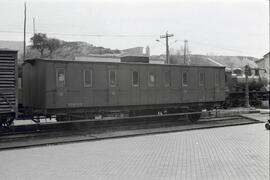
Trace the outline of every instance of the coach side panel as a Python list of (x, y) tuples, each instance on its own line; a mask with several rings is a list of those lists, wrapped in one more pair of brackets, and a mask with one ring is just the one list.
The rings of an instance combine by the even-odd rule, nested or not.
[[(82, 63), (60, 62), (58, 63), (49, 63), (47, 69), (47, 85), (46, 89), (47, 99), (47, 108), (89, 107), (112, 106), (141, 105), (161, 104), (176, 103), (203, 102), (223, 101), (224, 97), (224, 69), (220, 68), (202, 67), (175, 66), (161, 66), (155, 65), (133, 64), (95, 63)], [(135, 83), (134, 76), (138, 76)]]

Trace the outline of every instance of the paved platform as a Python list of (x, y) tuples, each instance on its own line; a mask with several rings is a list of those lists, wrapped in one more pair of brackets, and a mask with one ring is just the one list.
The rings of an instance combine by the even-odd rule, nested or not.
[(81, 180), (122, 180), (138, 180), (142, 179), (145, 180), (168, 179), (172, 180), (187, 179), (211, 179), (215, 180), (222, 179), (241, 179), (246, 180), (248, 179), (269, 180), (269, 131), (265, 130), (263, 123), (256, 124), (228, 127), (188, 131), (126, 138), (102, 140), (60, 145), (3, 151), (0, 152), (0, 171), (2, 180), (44, 180), (67, 180), (72, 179)]
[(256, 120), (263, 122), (267, 122), (270, 118), (269, 114), (267, 117), (265, 114), (256, 113), (254, 114), (244, 114), (240, 116), (244, 117)]
[(270, 118), (270, 115), (269, 110), (260, 110), (260, 113), (244, 114), (240, 115), (243, 117), (244, 117), (255, 120), (263, 122), (267, 122)]
[[(232, 126), (248, 124), (260, 123), (260, 121), (249, 118), (233, 117), (228, 118), (217, 118), (209, 120), (210, 119), (201, 119), (198, 123), (193, 123), (179, 124), (174, 122), (169, 126), (165, 123), (163, 127), (160, 123), (158, 126), (153, 125), (151, 128), (150, 124), (143, 127), (132, 128), (127, 126), (122, 128), (118, 128), (109, 130), (103, 130), (99, 131), (97, 125), (95, 130), (91, 128), (87, 130), (79, 130), (71, 132), (69, 131), (61, 132), (57, 131), (41, 132), (34, 134), (27, 134), (29, 135), (22, 134), (2, 136), (2, 139), (0, 139), (0, 151), (2, 150), (18, 148), (23, 148), (31, 146), (37, 146), (53, 144), (68, 143), (82, 141), (99, 140), (104, 139), (126, 137), (144, 135), (158, 134), (163, 133), (169, 133), (183, 131), (199, 129), (217, 128), (218, 127)], [(88, 126), (85, 124), (81, 126)]]

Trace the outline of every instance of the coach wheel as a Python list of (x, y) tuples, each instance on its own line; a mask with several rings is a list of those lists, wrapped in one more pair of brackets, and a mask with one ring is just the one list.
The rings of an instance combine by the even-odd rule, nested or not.
[(129, 117), (133, 117), (137, 115), (136, 114), (135, 110), (130, 110), (129, 113)]
[(265, 126), (266, 129), (269, 130), (270, 130), (270, 124), (266, 123)]
[(194, 114), (188, 114), (188, 118), (191, 122), (195, 122), (199, 120), (201, 115), (201, 113), (198, 113)]
[(56, 119), (57, 122), (66, 121), (67, 117), (64, 115), (58, 115), (57, 114)]
[(13, 125), (14, 117), (8, 117), (6, 118), (1, 120), (1, 126), (4, 127), (9, 127), (12, 123)]
[(7, 121), (7, 125), (9, 126), (13, 124), (15, 118), (13, 117), (9, 117)]

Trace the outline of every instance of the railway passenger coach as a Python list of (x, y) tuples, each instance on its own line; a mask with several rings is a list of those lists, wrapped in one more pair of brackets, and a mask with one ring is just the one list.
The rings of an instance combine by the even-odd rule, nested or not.
[[(89, 62), (60, 60), (30, 59), (24, 62), (23, 67), (23, 102), (25, 111), (29, 114), (36, 115), (34, 114), (56, 115), (58, 120), (67, 120), (79, 118), (87, 118), (108, 113), (127, 113), (130, 115), (137, 115), (153, 113), (192, 112), (196, 112), (200, 111), (204, 108), (211, 108), (222, 103), (225, 99), (225, 67), (197, 66), (169, 65), (163, 65), (143, 63), (121, 63), (99, 62)], [(192, 120), (197, 120), (199, 115), (193, 114), (188, 117)]]

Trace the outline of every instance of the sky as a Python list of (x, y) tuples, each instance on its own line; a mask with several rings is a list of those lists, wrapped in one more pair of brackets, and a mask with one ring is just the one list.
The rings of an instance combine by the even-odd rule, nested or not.
[[(27, 10), (27, 44), (30, 44), (30, 37), (33, 36), (33, 18), (35, 18), (36, 33), (46, 33), (48, 37), (52, 37), (68, 41), (84, 41), (92, 44), (96, 46), (101, 46), (114, 49), (123, 49), (140, 46), (143, 47), (149, 46), (152, 54), (158, 54), (165, 53), (165, 39), (160, 39), (160, 35), (167, 33), (175, 35), (169, 39), (170, 48), (176, 50), (184, 46), (184, 40), (188, 40), (189, 51), (194, 54), (229, 55), (251, 56), (260, 58), (269, 51), (269, 0), (135, 0), (60, 0), (26, 0)], [(0, 0), (0, 40), (23, 41), (23, 26), (24, 0)], [(156, 41), (158, 38), (160, 42)]]

